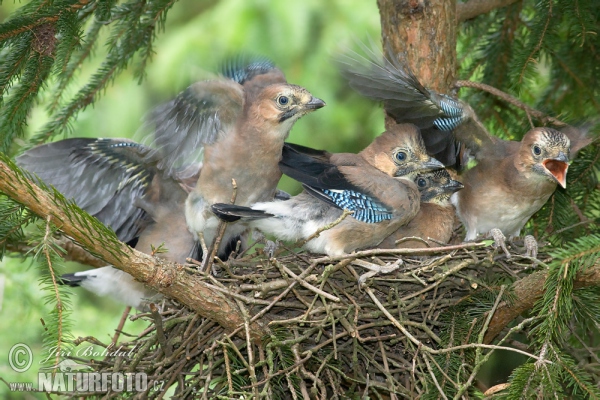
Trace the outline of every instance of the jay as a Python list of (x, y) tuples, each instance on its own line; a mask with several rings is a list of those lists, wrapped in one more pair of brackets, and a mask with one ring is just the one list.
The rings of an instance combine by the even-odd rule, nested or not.
[[(441, 163), (427, 155), (418, 129), (412, 124), (400, 124), (383, 133), (359, 154), (342, 153), (332, 154), (294, 145), (285, 145), (280, 166), (285, 174), (301, 182), (305, 191), (287, 201), (259, 202), (250, 207), (243, 207), (221, 203), (212, 205), (212, 210), (221, 218), (227, 221), (241, 220), (252, 227), (283, 240), (309, 239), (304, 246), (309, 251), (335, 256), (349, 253), (355, 250), (376, 245), (399, 227), (408, 223), (419, 211), (419, 198), (417, 186), (413, 182), (414, 176), (422, 171), (441, 168)], [(333, 223), (342, 216), (343, 208), (353, 213), (334, 226), (313, 237), (314, 233)]]
[[(70, 139), (37, 147), (20, 156), (18, 161), (24, 168), (36, 173), (45, 182), (53, 185), (102, 222), (112, 227), (120, 240), (134, 244), (137, 249), (151, 254), (162, 242), (168, 251), (157, 255), (182, 264), (187, 257), (199, 258), (200, 249), (195, 237), (186, 229), (185, 202), (198, 183), (206, 186), (209, 193), (219, 199), (219, 190), (211, 191), (221, 183), (232, 184), (224, 175), (231, 170), (228, 165), (242, 160), (223, 158), (227, 145), (243, 147), (256, 133), (261, 155), (268, 168), (268, 161), (277, 151), (278, 135), (287, 136), (293, 122), (306, 113), (325, 105), (300, 86), (286, 84), (282, 73), (268, 60), (239, 58), (224, 66), (221, 79), (196, 83), (170, 102), (154, 110), (149, 117), (156, 129), (151, 139), (152, 148), (124, 139)], [(98, 294), (109, 295), (139, 309), (143, 299), (157, 294), (112, 266), (63, 276), (63, 282), (83, 286)], [(243, 185), (242, 197), (255, 195), (264, 198), (290, 198), (287, 194), (270, 187), (276, 185), (280, 175), (271, 172), (265, 178), (269, 184), (261, 186), (258, 181)], [(219, 251), (220, 257), (226, 258), (240, 236), (232, 233)], [(203, 148), (205, 152), (205, 173), (200, 181), (201, 164), (190, 162)], [(235, 176), (242, 182), (249, 177), (257, 179), (258, 175)], [(278, 108), (277, 116), (273, 115), (273, 107)], [(257, 193), (266, 186), (266, 193)], [(264, 132), (259, 132), (261, 126), (266, 127)], [(219, 135), (226, 136), (221, 142)]]
[[(407, 224), (401, 227), (381, 242), (377, 247), (382, 249), (403, 248), (421, 248), (449, 242), (452, 236), (455, 218), (455, 210), (450, 201), (451, 195), (464, 187), (460, 182), (453, 180), (446, 169), (437, 170), (418, 174), (414, 181), (420, 191), (420, 209), (416, 216)], [(404, 241), (396, 243), (402, 239), (416, 237), (426, 240), (427, 244), (420, 241)]]
[[(187, 198), (185, 205), (185, 213), (188, 227), (196, 239), (202, 233), (207, 245), (214, 242), (219, 220), (210, 210), (211, 204), (230, 201), (233, 191), (232, 178), (237, 185), (235, 205), (249, 206), (257, 202), (272, 201), (281, 175), (278, 165), (281, 158), (284, 142), (295, 122), (304, 115), (325, 106), (325, 102), (315, 97), (304, 88), (286, 82), (282, 72), (266, 59), (248, 60), (241, 58), (225, 65), (222, 78), (193, 84), (171, 101), (159, 107), (150, 115), (149, 123), (154, 126), (152, 142), (164, 161), (159, 165), (169, 173), (190, 159), (199, 149), (203, 150), (203, 165), (196, 185)], [(240, 224), (230, 224), (226, 230), (219, 249), (220, 255), (230, 241), (240, 236), (246, 228)]]
[[(160, 160), (155, 157), (149, 158), (152, 149), (126, 139), (102, 139), (74, 138), (41, 145), (28, 150), (17, 158), (17, 164), (35, 174), (46, 184), (50, 184), (89, 213), (114, 230), (120, 240), (128, 243), (140, 251), (151, 254), (162, 244), (163, 251), (156, 256), (175, 262), (185, 263), (187, 257), (197, 258), (194, 238), (186, 227), (184, 208), (186, 198), (193, 183), (193, 170), (196, 176), (201, 165), (191, 165), (185, 170), (173, 171), (173, 177), (166, 176), (157, 166)], [(62, 275), (62, 283), (74, 286), (81, 286), (99, 295), (107, 295), (122, 303), (144, 309), (145, 299), (158, 297), (157, 293), (147, 288), (128, 274), (111, 266)], [(180, 175), (192, 175), (192, 179), (182, 179)]]
[(452, 202), (456, 207), (459, 216), (467, 231), (466, 240), (474, 240), (478, 234), (486, 234), (490, 232), (508, 254), (503, 242), (504, 235), (518, 236), (525, 224), (547, 201), (558, 185), (566, 188), (566, 177), (569, 164), (579, 150), (591, 142), (584, 131), (569, 127), (562, 132), (551, 128), (536, 128), (526, 133), (521, 142), (503, 140), (493, 136), (484, 128), (469, 105), (451, 96), (437, 93), (422, 86), (409, 68), (388, 50), (387, 56), (370, 50), (366, 57), (346, 57), (343, 61), (346, 65), (343, 72), (352, 87), (365, 96), (383, 102), (387, 114), (398, 122), (413, 122), (423, 130), (424, 140), (429, 152), (439, 158), (447, 165), (456, 165), (458, 160), (457, 142), (464, 143), (478, 163), (461, 177), (465, 188), (452, 196)]

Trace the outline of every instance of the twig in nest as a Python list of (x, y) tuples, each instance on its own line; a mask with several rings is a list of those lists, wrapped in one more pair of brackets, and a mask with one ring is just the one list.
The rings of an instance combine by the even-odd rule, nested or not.
[(410, 237), (405, 237), (397, 240), (393, 243), (396, 245), (406, 242), (411, 241), (416, 241), (424, 243), (427, 247), (431, 247), (429, 242), (421, 237), (412, 236)]
[(150, 307), (151, 313), (155, 323), (156, 329), (156, 334), (158, 341), (166, 356), (169, 357), (172, 355), (172, 351), (170, 347), (167, 342), (164, 331), (162, 323), (162, 318), (158, 311), (157, 307), (154, 303), (150, 303)]
[[(217, 231), (217, 235), (214, 240), (208, 253), (209, 257), (205, 258), (204, 263), (203, 270), (204, 274), (208, 274), (209, 270), (208, 265), (212, 266), (215, 257), (220, 246), (221, 241), (223, 237), (228, 223), (220, 219)], [(232, 177), (232, 187), (233, 187), (231, 199), (229, 204), (234, 204), (236, 199), (237, 193), (237, 185), (236, 181)]]
[(427, 248), (388, 249), (373, 249), (365, 250), (343, 255), (331, 257), (327, 256), (318, 258), (312, 260), (313, 263), (325, 263), (352, 258), (354, 259), (364, 257), (379, 255), (416, 255), (436, 253), (446, 253), (452, 250), (477, 248), (489, 246), (487, 242), (467, 242), (461, 244)]
[(341, 216), (338, 219), (327, 225), (318, 229), (317, 230), (317, 231), (304, 240), (299, 242), (299, 247), (302, 247), (311, 240), (312, 240), (320, 236), (321, 233), (334, 227), (340, 223), (349, 215), (353, 214), (353, 211), (350, 211), (346, 209), (344, 209)]
[(339, 298), (328, 293), (310, 284), (295, 274), (288, 268), (284, 265), (281, 264), (278, 260), (274, 259), (274, 262), (277, 267), (284, 272), (289, 275), (297, 282), (302, 286), (312, 291), (317, 294), (336, 302), (340, 302)]
[(513, 96), (506, 93), (492, 86), (477, 82), (463, 80), (459, 80), (455, 83), (455, 87), (470, 87), (485, 91), (497, 97), (498, 97), (512, 105), (525, 111), (529, 115), (531, 115), (545, 123), (549, 122), (558, 126), (566, 126), (567, 124), (555, 118), (551, 117), (540, 111), (532, 108)]
[(117, 341), (122, 331), (127, 318), (130, 312), (132, 307), (131, 306), (127, 306), (124, 311), (122, 315), (121, 319), (119, 323), (114, 336), (113, 335), (112, 343), (113, 347), (116, 347)]
[(398, 269), (403, 262), (399, 257), (395, 262), (391, 264), (389, 263), (384, 266), (381, 266), (358, 259), (353, 261), (353, 264), (369, 269), (370, 271), (360, 276), (358, 280), (359, 287), (363, 287), (368, 279), (379, 274), (387, 274), (392, 272)]
[[(289, 285), (289, 281), (285, 279), (278, 279), (276, 280), (268, 281), (258, 284), (241, 284), (239, 287), (240, 291), (255, 291), (254, 298), (262, 298), (268, 295), (269, 292), (281, 289), (286, 287)], [(304, 280), (306, 282), (317, 282), (318, 278), (316, 274), (308, 275)]]

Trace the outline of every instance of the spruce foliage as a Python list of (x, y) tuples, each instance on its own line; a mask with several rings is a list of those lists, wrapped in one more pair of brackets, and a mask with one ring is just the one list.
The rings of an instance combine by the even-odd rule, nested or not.
[[(37, 132), (28, 145), (43, 143), (62, 133), (70, 131), (70, 125), (78, 113), (94, 103), (121, 72), (132, 68), (140, 83), (153, 53), (153, 42), (175, 0), (54, 0), (34, 0), (19, 8), (0, 28), (0, 153), (6, 155), (15, 151), (15, 140), (23, 136), (31, 110), (43, 94), (50, 100), (44, 103), (51, 116), (48, 123)], [(510, 387), (500, 395), (508, 399), (535, 398), (600, 398), (600, 361), (590, 362), (589, 347), (600, 340), (600, 291), (597, 287), (580, 289), (574, 285), (575, 278), (599, 261), (600, 255), (600, 146), (596, 143), (583, 150), (569, 168), (567, 190), (558, 189), (525, 229), (542, 241), (549, 241), (554, 249), (543, 296), (528, 315), (515, 322), (511, 328), (526, 335), (528, 351), (539, 357), (516, 368), (509, 378)], [(480, 81), (509, 93), (534, 108), (571, 124), (596, 123), (600, 114), (600, 7), (595, 0), (523, 0), (463, 23), (459, 30), (458, 60), (460, 78)], [(57, 230), (50, 221), (40, 220), (26, 208), (2, 195), (0, 199), (0, 261), (8, 246), (27, 242), (24, 230), (28, 227), (28, 239), (37, 244), (31, 252), (40, 265), (42, 287), (47, 291), (50, 314), (45, 320), (46, 330), (45, 347), (49, 348), (70, 343), (69, 291), (55, 284), (61, 272), (61, 251), (51, 240)], [(503, 286), (502, 301), (515, 301), (509, 283), (490, 276), (482, 280), (480, 294), (460, 303), (443, 320), (440, 347), (482, 342), (487, 314), (497, 302)], [(490, 131), (503, 138), (519, 140), (532, 126), (546, 123), (485, 92), (464, 88), (460, 95), (473, 106)], [(427, 370), (414, 371), (430, 390), (427, 398), (439, 398), (438, 386), (444, 389), (448, 398), (459, 395), (448, 379), (462, 384), (489, 359), (490, 350), (474, 348), (430, 357), (444, 372), (431, 377)], [(69, 97), (68, 88), (79, 68), (93, 56), (95, 47), (106, 45), (109, 53), (86, 84)], [(99, 223), (49, 188), (45, 188), (81, 227), (98, 227)], [(266, 352), (280, 352), (273, 357), (286, 368), (294, 364), (291, 350), (266, 345)], [(242, 369), (237, 353), (227, 348), (231, 369)], [(110, 230), (101, 227), (102, 236), (110, 249), (116, 239)], [(238, 390), (253, 383), (239, 376), (232, 385)], [(301, 397), (298, 381), (288, 382)], [(105, 31), (109, 33), (106, 43), (98, 43)], [(276, 332), (282, 342), (288, 339), (285, 332)], [(473, 387), (465, 387), (465, 393), (477, 393)], [(597, 136), (597, 128), (591, 127), (591, 134)], [(0, 161), (9, 163), (5, 155)]]

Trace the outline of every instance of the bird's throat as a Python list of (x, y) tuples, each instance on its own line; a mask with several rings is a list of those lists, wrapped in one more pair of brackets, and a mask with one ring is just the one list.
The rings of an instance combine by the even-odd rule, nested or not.
[(546, 170), (548, 170), (554, 177), (560, 185), (564, 188), (566, 188), (566, 177), (568, 168), (568, 164), (562, 161), (551, 159), (543, 160), (542, 164)]

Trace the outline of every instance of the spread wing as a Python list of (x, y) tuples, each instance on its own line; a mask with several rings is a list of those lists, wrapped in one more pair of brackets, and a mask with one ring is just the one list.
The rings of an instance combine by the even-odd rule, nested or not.
[(459, 152), (459, 142), (465, 144), (478, 159), (485, 152), (500, 141), (489, 134), (477, 119), (476, 115), (469, 105), (453, 97), (435, 92), (424, 87), (410, 69), (405, 61), (396, 57), (389, 47), (384, 55), (380, 50), (363, 46), (364, 56), (357, 53), (343, 56), (341, 60), (342, 66), (341, 71), (348, 81), (350, 86), (366, 97), (383, 102), (386, 112), (399, 123), (412, 123), (420, 128), (428, 153), (447, 165), (456, 165)]
[[(352, 216), (357, 220), (369, 223), (375, 223), (392, 218), (392, 211), (379, 200), (376, 195), (358, 187), (349, 180), (344, 172), (337, 166), (298, 152), (288, 147), (284, 147), (282, 159), (279, 165), (283, 173), (301, 182), (305, 190), (314, 197), (340, 209), (346, 209), (353, 212)], [(345, 165), (345, 171), (351, 171), (352, 165)]]
[(161, 159), (157, 167), (164, 171), (170, 176), (184, 165), (201, 160), (203, 145), (213, 143), (233, 129), (243, 107), (244, 95), (242, 87), (234, 81), (222, 79), (194, 83), (172, 100), (157, 107), (146, 116), (146, 125), (151, 130), (144, 140), (154, 150), (150, 155)]
[(157, 107), (146, 117), (146, 126), (150, 132), (143, 141), (160, 154), (159, 168), (171, 176), (175, 170), (201, 159), (203, 146), (213, 143), (233, 130), (244, 106), (244, 98), (252, 98), (254, 93), (271, 84), (285, 81), (283, 74), (267, 58), (239, 56), (225, 62), (222, 68), (222, 78), (194, 83), (172, 100)]
[(136, 237), (149, 221), (145, 211), (134, 205), (135, 200), (144, 196), (157, 172), (156, 168), (147, 158), (151, 150), (144, 146), (126, 139), (98, 139), (74, 138), (41, 145), (28, 150), (16, 159), (18, 165), (36, 175), (45, 183), (53, 186), (68, 198), (72, 198), (77, 205), (113, 229), (121, 241), (128, 242)]

